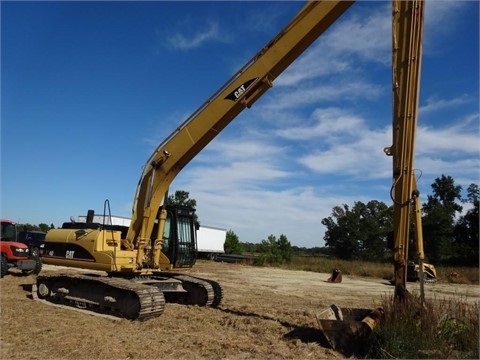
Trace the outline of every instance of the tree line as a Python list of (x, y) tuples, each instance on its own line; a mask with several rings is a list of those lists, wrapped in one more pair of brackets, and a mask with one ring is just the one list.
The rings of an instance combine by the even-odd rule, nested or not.
[(24, 224), (17, 224), (17, 231), (39, 231), (48, 232), (48, 230), (53, 229), (56, 227), (53, 224), (53, 223), (49, 225), (45, 223), (41, 223), (37, 225), (33, 225), (28, 223)]
[[(283, 233), (278, 240), (272, 235), (258, 244), (240, 242), (237, 235), (231, 230), (227, 234), (225, 245), (225, 252), (240, 254), (244, 252), (258, 254), (266, 262), (273, 264), (289, 262), (294, 254), (317, 256), (326, 255), (345, 260), (355, 260), (389, 262), (393, 261), (393, 207), (377, 200), (372, 200), (366, 203), (360, 201), (354, 202), (353, 206), (345, 204), (333, 208), (330, 216), (320, 220), (326, 229), (324, 237), (325, 247), (318, 247), (309, 249), (292, 246)], [(452, 265), (479, 266), (479, 185), (471, 183), (466, 190), (466, 197), (462, 197), (462, 187), (456, 184), (451, 176), (442, 175), (431, 184), (432, 194), (427, 196), (427, 201), (422, 204), (422, 225), (425, 259), (435, 264)], [(409, 239), (409, 258), (415, 260), (417, 250), (414, 237), (414, 223), (412, 218)], [(463, 205), (468, 205), (468, 210), (463, 213)]]
[[(466, 190), (467, 196), (463, 199), (461, 186), (457, 185), (451, 176), (442, 175), (432, 183), (432, 194), (427, 196), (427, 201), (422, 204), (422, 229), (425, 255), (427, 260), (435, 264), (477, 266), (479, 262), (479, 186), (472, 183)], [(332, 255), (338, 258), (351, 260), (391, 261), (393, 248), (393, 206), (388, 206), (384, 203), (376, 200), (372, 200), (367, 203), (355, 202), (352, 207), (346, 204), (334, 207), (330, 216), (321, 220), (326, 229), (324, 238), (327, 251)], [(412, 220), (411, 232), (409, 239), (409, 257), (414, 260), (416, 252)], [(469, 208), (464, 214), (462, 204), (469, 204)]]

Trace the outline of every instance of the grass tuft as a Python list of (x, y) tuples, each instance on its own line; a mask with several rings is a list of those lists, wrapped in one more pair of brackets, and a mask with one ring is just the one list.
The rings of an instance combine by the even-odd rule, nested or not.
[(369, 339), (369, 351), (365, 358), (401, 358), (452, 359), (479, 359), (479, 303), (465, 304), (461, 299), (447, 300), (436, 300), (429, 303), (426, 308), (421, 308), (419, 300), (412, 296), (405, 304), (394, 303), (393, 298), (383, 300), (383, 306), (385, 313), (385, 317)]

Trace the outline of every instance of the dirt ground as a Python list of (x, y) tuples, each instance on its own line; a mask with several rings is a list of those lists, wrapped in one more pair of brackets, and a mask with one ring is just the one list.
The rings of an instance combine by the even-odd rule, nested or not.
[[(386, 297), (392, 294), (393, 288), (385, 280), (344, 276), (341, 284), (327, 283), (328, 274), (255, 267), (242, 265), (200, 261), (189, 273), (218, 281), (224, 289), (224, 298), (220, 308), (206, 308), (168, 304), (162, 316), (143, 322), (130, 321), (122, 319), (114, 320), (47, 305), (31, 299), (30, 290), (35, 276), (22, 276), (13, 272), (0, 280), (1, 298), (1, 320), (0, 359), (239, 359), (321, 359), (344, 358), (326, 346), (319, 333), (315, 315), (326, 306), (334, 303), (341, 307), (358, 307), (375, 308)], [(468, 302), (475, 302), (480, 300), (480, 287), (476, 285), (466, 285), (437, 283), (426, 285), (426, 298), (444, 299), (453, 297)], [(42, 273), (63, 270), (46, 264)], [(418, 291), (418, 284), (409, 283), (409, 291)]]

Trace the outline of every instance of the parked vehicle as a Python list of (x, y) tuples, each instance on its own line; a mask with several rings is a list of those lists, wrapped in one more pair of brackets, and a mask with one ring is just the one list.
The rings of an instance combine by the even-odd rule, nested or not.
[(30, 254), (30, 250), (26, 244), (17, 241), (17, 232), (15, 222), (8, 220), (0, 220), (1, 225), (0, 236), (0, 251), (1, 253), (0, 258), (1, 262), (0, 267), (0, 277), (3, 278), (11, 268), (16, 268), (26, 275), (31, 274), (39, 274), (42, 268), (42, 262), (39, 256), (34, 256)]
[(227, 231), (224, 229), (208, 226), (201, 225), (197, 231), (197, 251), (198, 257), (203, 258), (207, 258), (211, 260), (215, 260), (217, 256), (225, 253), (224, 248), (226, 237)]
[(18, 233), (18, 242), (24, 243), (29, 247), (30, 253), (34, 256), (40, 256), (43, 254), (43, 250), (45, 245), (45, 239), (46, 233), (42, 231), (36, 231), (30, 230), (32, 231), (22, 231)]

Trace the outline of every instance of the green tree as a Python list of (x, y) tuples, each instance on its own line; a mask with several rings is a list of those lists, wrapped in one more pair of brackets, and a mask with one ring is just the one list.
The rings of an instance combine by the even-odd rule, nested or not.
[(24, 224), (17, 224), (17, 229), (19, 232), (22, 231), (40, 231), (47, 232), (51, 229), (55, 229), (55, 227), (53, 223), (52, 222), (49, 226), (45, 223), (41, 223), (37, 225), (33, 225), (28, 223)]
[(456, 214), (462, 211), (462, 206), (458, 203), (462, 200), (461, 195), (462, 187), (455, 184), (454, 179), (449, 176), (442, 175), (441, 177), (437, 178), (431, 186), (433, 191), (433, 195), (428, 195), (426, 203), (422, 205), (423, 215), (422, 221), (423, 225), (423, 235), (425, 252), (430, 262), (437, 263), (448, 263), (453, 257), (453, 245), (455, 222)]
[(388, 249), (387, 236), (392, 231), (393, 209), (382, 202), (376, 200), (372, 200), (365, 204), (361, 202), (355, 202), (352, 208), (345, 204), (341, 207), (337, 206), (332, 209), (332, 216), (322, 219), (322, 223), (327, 229), (324, 236), (326, 246), (335, 257), (348, 260), (357, 259), (383, 261), (390, 254), (390, 250)]
[[(167, 199), (167, 205), (174, 205), (187, 206), (196, 209), (197, 203), (195, 199), (193, 199), (189, 198), (189, 192), (182, 190), (177, 190), (174, 195), (169, 195)], [(194, 213), (194, 220), (198, 222), (199, 222), (198, 218), (198, 214)]]
[(479, 187), (475, 184), (471, 184), (467, 190), (467, 199), (464, 199), (463, 202), (470, 203), (473, 207), (466, 212), (465, 215), (461, 216), (457, 222), (454, 229), (453, 260), (456, 264), (471, 265), (479, 266)]
[(41, 231), (46, 232), (51, 229), (51, 226), (48, 225), (44, 223), (41, 223), (37, 226), (39, 227)]
[(343, 203), (343, 207), (335, 206), (332, 210), (332, 216), (322, 219), (321, 223), (326, 227), (324, 238), (326, 247), (329, 248), (333, 256), (343, 259), (349, 260), (358, 258), (359, 248), (355, 234), (357, 230), (352, 226), (353, 220), (353, 215), (348, 205)]
[(190, 199), (189, 196), (189, 192), (182, 190), (177, 190), (174, 195), (169, 195), (167, 199), (167, 204), (170, 205), (179, 205), (188, 206), (194, 208), (196, 208), (197, 204), (195, 199)]
[(226, 254), (241, 254), (243, 253), (243, 249), (242, 245), (239, 240), (238, 236), (231, 230), (228, 230), (226, 234), (226, 239), (224, 245), (224, 250)]
[(372, 200), (365, 204), (358, 202), (354, 208), (355, 213), (357, 213), (359, 218), (359, 227), (360, 225), (362, 230), (359, 236), (360, 250), (360, 259), (365, 260), (383, 261), (391, 254), (387, 242), (387, 237), (393, 228), (393, 207), (389, 207), (384, 203), (376, 200)]
[(275, 236), (272, 234), (268, 236), (268, 238), (263, 240), (260, 244), (259, 249), (260, 254), (257, 260), (257, 265), (262, 265), (266, 263), (272, 265), (279, 265), (291, 262), (293, 254), (292, 247), (286, 236), (284, 234), (280, 235), (278, 241)]
[(256, 243), (245, 242), (241, 242), (242, 247), (245, 253), (246, 252), (252, 254), (258, 253), (260, 244)]
[(265, 264), (276, 265), (281, 264), (281, 257), (276, 238), (272, 233), (267, 238), (262, 240), (260, 244), (260, 255), (257, 262), (261, 265)]
[(287, 235), (281, 234), (277, 242), (279, 250), (281, 255), (282, 261), (284, 263), (289, 263), (292, 261), (293, 253), (292, 247), (286, 236)]
[(37, 231), (41, 229), (38, 226), (30, 224), (31, 223), (28, 223), (24, 224), (17, 224), (17, 230), (20, 231)]

